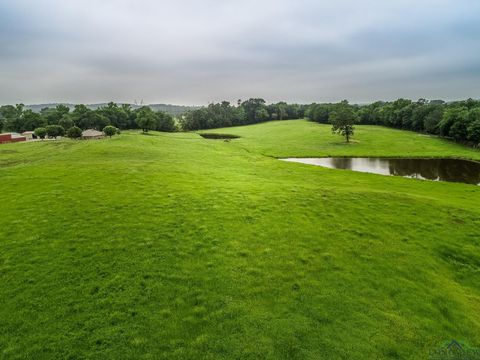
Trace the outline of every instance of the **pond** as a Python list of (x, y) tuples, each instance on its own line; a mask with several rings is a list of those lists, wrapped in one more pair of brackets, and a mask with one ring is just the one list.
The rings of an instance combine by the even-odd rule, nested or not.
[(221, 139), (227, 140), (240, 138), (240, 136), (229, 134), (210, 133), (200, 133), (199, 135), (204, 138), (207, 139), (212, 139), (216, 140)]
[(336, 169), (341, 169), (385, 175), (398, 176), (419, 179), (438, 181), (461, 182), (469, 184), (480, 185), (480, 162), (457, 159), (433, 158), (427, 159), (423, 158), (347, 158), (337, 157), (335, 158), (286, 158), (281, 160), (319, 166)]

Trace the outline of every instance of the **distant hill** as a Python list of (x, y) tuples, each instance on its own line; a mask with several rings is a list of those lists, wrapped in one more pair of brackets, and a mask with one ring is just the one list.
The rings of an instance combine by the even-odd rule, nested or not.
[[(198, 106), (189, 106), (166, 104), (151, 104), (145, 105), (129, 104), (134, 110), (143, 106), (149, 106), (152, 110), (157, 111), (163, 111), (174, 116), (179, 116), (187, 111), (192, 110), (199, 108)], [(44, 108), (51, 108), (55, 107), (60, 104), (65, 105), (73, 109), (76, 104), (68, 103), (50, 103), (48, 104), (39, 104), (25, 105), (25, 108), (30, 109), (36, 112), (40, 112)], [(107, 103), (98, 103), (96, 104), (86, 104), (87, 107), (93, 110), (103, 106), (107, 106)]]

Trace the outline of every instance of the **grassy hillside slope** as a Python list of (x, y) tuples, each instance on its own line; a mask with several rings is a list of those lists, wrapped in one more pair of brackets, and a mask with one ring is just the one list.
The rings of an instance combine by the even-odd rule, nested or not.
[(279, 161), (272, 157), (325, 155), (400, 156), (454, 156), (480, 159), (480, 152), (434, 138), (377, 127), (359, 127), (355, 144), (345, 145), (328, 127), (303, 121), (284, 121), (215, 131), (243, 136), (229, 142), (205, 139), (194, 133), (140, 135), (133, 132), (100, 141), (54, 141), (0, 145), (0, 358), (137, 359), (422, 359), (444, 342), (454, 338), (480, 347), (480, 188), (472, 185), (423, 181), (328, 169)]

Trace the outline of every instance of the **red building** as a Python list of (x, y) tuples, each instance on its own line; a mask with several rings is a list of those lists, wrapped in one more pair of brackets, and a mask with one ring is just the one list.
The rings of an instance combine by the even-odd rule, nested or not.
[(15, 133), (3, 133), (5, 134), (0, 134), (0, 144), (6, 143), (19, 142), (26, 141), (26, 137)]

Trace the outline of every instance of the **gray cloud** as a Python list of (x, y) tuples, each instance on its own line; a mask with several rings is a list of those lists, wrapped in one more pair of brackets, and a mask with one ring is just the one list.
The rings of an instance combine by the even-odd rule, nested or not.
[(195, 1), (191, 0), (104, 0), (100, 2), (92, 0), (0, 0), (0, 103), (67, 101), (71, 102), (128, 101), (143, 99), (147, 102), (202, 104), (212, 101), (260, 96), (270, 101), (284, 100), (301, 102), (320, 101), (335, 101), (345, 98), (355, 101), (409, 97), (445, 98), (480, 97), (480, 67), (480, 47), (477, 40), (480, 33), (480, 3), (475, 0), (392, 0), (387, 2), (343, 0), (332, 1), (294, 0)]

